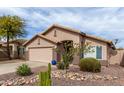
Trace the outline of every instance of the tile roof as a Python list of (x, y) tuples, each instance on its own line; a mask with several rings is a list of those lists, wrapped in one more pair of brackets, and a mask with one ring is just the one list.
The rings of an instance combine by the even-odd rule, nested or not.
[(69, 27), (64, 26), (56, 24), (54, 24), (52, 25), (45, 30), (45, 31), (38, 34), (40, 36), (45, 39), (46, 39), (55, 43), (60, 42), (56, 40), (51, 37), (44, 36), (44, 34), (46, 34), (50, 29), (55, 28), (59, 28), (64, 29), (68, 31), (76, 33), (86, 37), (98, 40), (109, 44), (110, 46), (111, 44), (113, 48), (114, 47), (115, 49), (115, 47), (112, 41), (101, 38), (96, 36), (90, 35), (87, 34), (82, 32), (79, 30), (73, 29)]

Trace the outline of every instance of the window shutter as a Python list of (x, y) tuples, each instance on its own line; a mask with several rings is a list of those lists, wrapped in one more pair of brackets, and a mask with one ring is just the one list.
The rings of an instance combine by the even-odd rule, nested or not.
[(96, 58), (98, 59), (102, 59), (102, 46), (97, 46), (96, 49)]

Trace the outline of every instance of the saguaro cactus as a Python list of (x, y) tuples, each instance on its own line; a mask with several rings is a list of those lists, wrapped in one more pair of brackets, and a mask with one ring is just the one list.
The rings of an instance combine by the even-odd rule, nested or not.
[(39, 85), (42, 86), (50, 86), (51, 84), (51, 64), (49, 62), (48, 67), (48, 71), (40, 72), (39, 75)]
[(49, 79), (51, 79), (51, 64), (49, 62), (48, 67), (48, 69)]

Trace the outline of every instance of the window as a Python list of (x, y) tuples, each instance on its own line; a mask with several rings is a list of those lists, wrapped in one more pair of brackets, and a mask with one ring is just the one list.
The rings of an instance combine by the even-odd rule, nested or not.
[[(84, 54), (84, 58), (88, 57), (92, 57), (98, 59), (102, 59), (102, 46), (93, 46), (92, 48), (93, 52), (88, 53)], [(81, 54), (81, 56), (82, 56), (82, 55)]]
[(96, 58), (98, 59), (102, 59), (102, 46), (97, 46), (96, 49)]
[(54, 37), (56, 37), (56, 29), (54, 32)]
[(38, 40), (38, 45), (40, 45), (40, 37)]
[(84, 54), (84, 58), (91, 57), (96, 58), (96, 46), (92, 46), (91, 51), (92, 51), (94, 52), (89, 52)]

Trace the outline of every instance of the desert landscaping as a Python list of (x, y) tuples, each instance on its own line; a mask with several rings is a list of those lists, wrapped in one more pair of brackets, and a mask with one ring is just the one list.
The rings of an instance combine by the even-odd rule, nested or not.
[[(59, 70), (55, 67), (52, 68), (52, 86), (120, 86), (124, 85), (124, 68), (117, 65), (112, 65), (108, 67), (102, 66), (101, 72), (100, 73), (84, 72), (80, 71), (78, 66), (71, 65), (69, 70), (68, 71), (66, 75), (64, 70)], [(38, 73), (41, 71), (45, 70), (48, 67), (42, 66), (41, 67), (33, 68), (32, 71), (34, 73), (29, 76), (19, 76), (14, 73), (10, 73), (2, 75), (0, 75), (0, 85), (3, 86), (37, 86), (38, 84)]]
[(116, 47), (119, 42), (118, 38), (113, 40), (113, 41), (106, 38), (102, 38), (98, 36), (88, 34), (84, 32), (84, 29), (80, 30), (76, 30), (76, 29), (61, 25), (57, 24), (54, 24), (50, 26), (36, 35), (32, 34), (30, 39), (23, 38), (28, 35), (28, 31), (25, 28), (26, 20), (25, 20), (19, 16), (6, 15), (0, 17), (0, 86), (115, 86), (119, 86), (124, 85), (124, 49), (121, 47)]

